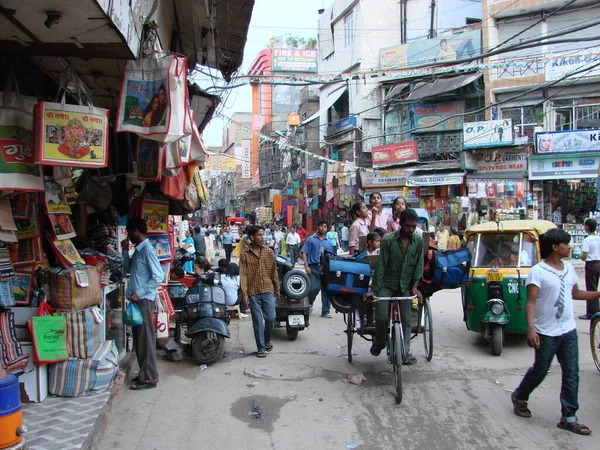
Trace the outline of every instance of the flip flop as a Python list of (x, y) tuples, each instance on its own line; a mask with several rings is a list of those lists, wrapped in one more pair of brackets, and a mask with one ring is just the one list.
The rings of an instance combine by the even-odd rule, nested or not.
[(135, 384), (131, 386), (130, 385), (130, 389), (135, 391), (140, 390), (152, 389), (157, 387), (157, 384), (153, 383), (141, 383), (139, 384)]
[(273, 346), (270, 342), (269, 344), (266, 344), (265, 349), (266, 347), (266, 352), (269, 352), (273, 350)]
[(561, 420), (557, 425), (557, 427), (566, 430), (570, 431), (576, 434), (583, 435), (591, 435), (592, 431), (586, 425), (575, 422), (565, 422)]
[(267, 353), (265, 352), (257, 352), (256, 355), (258, 358), (265, 358), (267, 355)]

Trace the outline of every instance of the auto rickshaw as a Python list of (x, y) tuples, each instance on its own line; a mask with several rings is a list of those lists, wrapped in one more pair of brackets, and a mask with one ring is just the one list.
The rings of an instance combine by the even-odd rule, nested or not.
[(485, 337), (491, 344), (491, 353), (496, 356), (501, 355), (504, 339), (504, 333), (527, 334), (526, 311), (526, 293), (525, 282), (531, 267), (541, 260), (539, 241), (539, 236), (547, 231), (557, 227), (553, 222), (542, 220), (511, 220), (509, 221), (490, 222), (473, 226), (467, 229), (465, 236), (472, 257), (468, 283), (461, 288), (464, 319), (468, 330), (479, 332), (483, 331)]

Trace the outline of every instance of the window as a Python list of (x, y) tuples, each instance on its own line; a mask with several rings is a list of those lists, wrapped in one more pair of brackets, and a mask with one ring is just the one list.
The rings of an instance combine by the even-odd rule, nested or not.
[(543, 119), (543, 108), (540, 104), (536, 106), (530, 106), (515, 108), (502, 108), (502, 119), (512, 119), (513, 126), (516, 136), (528, 136), (531, 142), (533, 142), (534, 128), (542, 125)]
[[(554, 102), (555, 130), (557, 131), (580, 130), (600, 127), (600, 104), (597, 104), (598, 98), (592, 99), (575, 100), (561, 101), (559, 100)], [(580, 104), (585, 102), (590, 104)]]
[(354, 14), (351, 10), (344, 18), (344, 43), (345, 47), (347, 47), (354, 43), (355, 33), (355, 19)]

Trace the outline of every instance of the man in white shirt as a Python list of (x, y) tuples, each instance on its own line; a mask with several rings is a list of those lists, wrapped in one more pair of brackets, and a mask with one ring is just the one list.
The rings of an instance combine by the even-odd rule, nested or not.
[(438, 226), (438, 230), (436, 233), (436, 238), (438, 249), (443, 250), (447, 250), (449, 235), (449, 231), (445, 229), (444, 225), (441, 221)]
[(299, 234), (296, 232), (296, 228), (294, 226), (290, 226), (289, 231), (286, 237), (286, 241), (289, 258), (292, 266), (295, 266), (298, 256), (298, 247), (301, 241)]
[(275, 251), (276, 255), (281, 253), (282, 241), (284, 237), (284, 236), (279, 226), (275, 224), (274, 238), (275, 236)]
[(534, 365), (527, 371), (519, 386), (511, 395), (514, 413), (520, 417), (531, 417), (532, 414), (527, 405), (531, 392), (541, 384), (549, 370), (552, 361), (556, 355), (561, 367), (562, 377), (560, 394), (561, 418), (557, 427), (582, 435), (588, 435), (592, 433), (588, 427), (578, 422), (576, 413), (579, 408), (578, 399), (579, 377), (578, 352), (578, 343), (573, 306), (573, 300), (592, 300), (600, 298), (600, 292), (590, 292), (579, 290), (577, 283), (578, 278), (571, 264), (562, 260), (570, 254), (570, 235), (562, 229), (552, 229), (540, 236), (540, 251), (544, 260), (533, 267), (527, 278), (527, 298), (526, 315), (528, 331), (527, 335), (528, 345), (535, 349)]
[(349, 243), (349, 227), (348, 227), (346, 222), (344, 222), (342, 227), (341, 230), (341, 245), (343, 249), (346, 253), (349, 249), (348, 245)]
[[(590, 218), (585, 221), (584, 226), (588, 235), (583, 241), (581, 249), (582, 251), (581, 260), (585, 262), (585, 282), (587, 291), (597, 291), (600, 278), (600, 237), (596, 233), (597, 224), (596, 220)], [(600, 309), (598, 300), (586, 301), (586, 314), (579, 316), (580, 319), (589, 320)]]

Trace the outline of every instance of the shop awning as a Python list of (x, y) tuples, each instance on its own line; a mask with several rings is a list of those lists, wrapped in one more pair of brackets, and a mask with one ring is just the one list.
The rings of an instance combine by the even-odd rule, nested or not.
[(328, 109), (332, 107), (335, 102), (345, 93), (347, 89), (346, 85), (339, 87), (333, 91), (328, 93), (322, 93), (319, 98), (320, 102), (320, 107), (319, 111), (309, 117), (300, 123), (301, 126), (311, 122), (319, 117), (323, 114), (327, 112)]
[(388, 101), (400, 95), (409, 85), (409, 83), (400, 83), (393, 86), (388, 93), (385, 98), (384, 101)]
[(407, 177), (405, 182), (407, 187), (415, 187), (436, 186), (455, 185), (462, 184), (464, 180), (465, 172), (459, 171), (451, 172), (440, 174), (414, 175), (411, 175)]
[(408, 97), (407, 100), (418, 100), (423, 98), (436, 96), (446, 92), (450, 92), (465, 86), (474, 82), (483, 76), (482, 72), (474, 74), (463, 75), (447, 78), (440, 79), (430, 82), (424, 82), (418, 83)]

